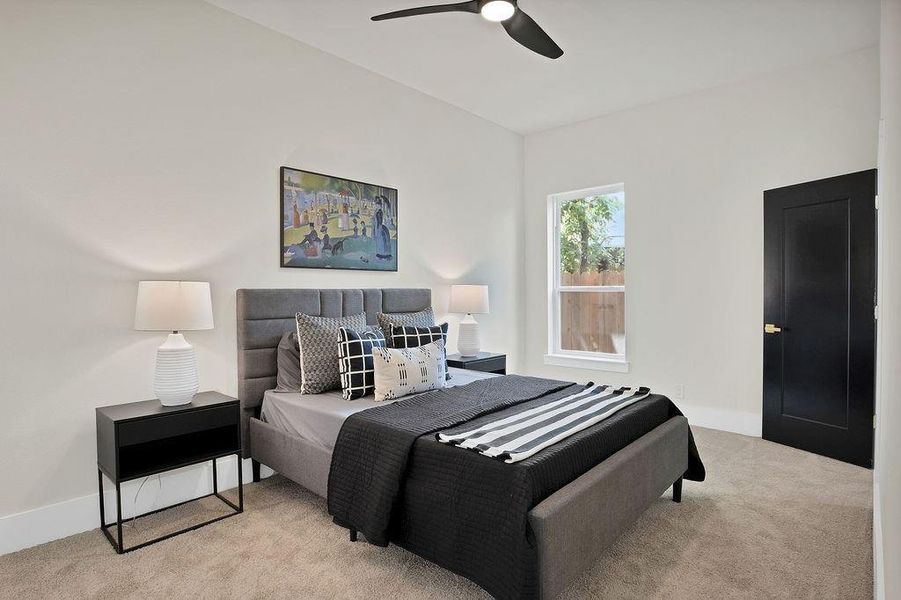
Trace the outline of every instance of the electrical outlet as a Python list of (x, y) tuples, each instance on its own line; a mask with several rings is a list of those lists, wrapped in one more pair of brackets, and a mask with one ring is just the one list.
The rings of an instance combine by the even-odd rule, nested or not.
[(684, 399), (685, 388), (684, 384), (676, 384), (674, 390), (674, 399), (679, 400)]

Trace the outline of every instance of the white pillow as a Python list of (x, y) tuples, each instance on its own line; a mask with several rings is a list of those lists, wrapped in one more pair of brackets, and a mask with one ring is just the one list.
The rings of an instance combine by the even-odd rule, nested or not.
[(391, 400), (411, 394), (438, 389), (445, 387), (445, 376), (443, 360), (444, 340), (438, 340), (432, 343), (417, 347), (404, 349), (373, 347), (374, 387), (375, 401)]

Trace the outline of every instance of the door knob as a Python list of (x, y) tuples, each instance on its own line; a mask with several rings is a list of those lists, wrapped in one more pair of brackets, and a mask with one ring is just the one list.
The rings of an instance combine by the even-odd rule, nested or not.
[(781, 332), (782, 328), (770, 323), (764, 324), (764, 332), (767, 334), (773, 334)]

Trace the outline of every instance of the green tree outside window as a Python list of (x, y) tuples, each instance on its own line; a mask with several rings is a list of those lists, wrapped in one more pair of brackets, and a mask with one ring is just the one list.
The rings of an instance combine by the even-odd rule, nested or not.
[(623, 200), (613, 195), (600, 195), (566, 202), (561, 206), (560, 227), (560, 249), (561, 273), (584, 273), (595, 271), (623, 270), (626, 253), (624, 247), (611, 244), (612, 237), (609, 233), (609, 226), (623, 206)]

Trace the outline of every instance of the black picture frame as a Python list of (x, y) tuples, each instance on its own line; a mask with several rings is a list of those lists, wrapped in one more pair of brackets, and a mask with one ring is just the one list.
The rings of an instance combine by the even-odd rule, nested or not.
[[(283, 268), (374, 271), (379, 272), (398, 272), (398, 189), (391, 187), (282, 165), (279, 170), (279, 266)], [(303, 182), (305, 176), (324, 189), (305, 189)], [(310, 195), (321, 196), (325, 198), (323, 203), (317, 198), (315, 205), (307, 205)], [(293, 174), (301, 183), (288, 186)], [(334, 201), (336, 212), (331, 210)]]

